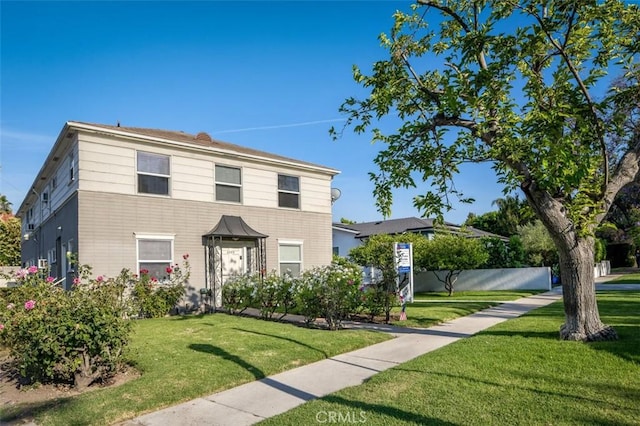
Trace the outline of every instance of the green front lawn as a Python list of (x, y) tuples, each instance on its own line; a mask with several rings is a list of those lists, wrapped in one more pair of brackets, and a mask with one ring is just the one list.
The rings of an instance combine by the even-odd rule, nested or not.
[[(459, 302), (437, 303), (429, 303), (418, 302), (407, 304), (406, 308), (407, 320), (401, 321), (392, 319), (391, 324), (396, 326), (416, 328), (425, 328), (463, 316), (497, 305), (499, 303), (491, 302)], [(401, 309), (397, 307), (392, 310), (392, 314), (396, 319)]]
[(493, 291), (466, 291), (454, 292), (452, 296), (448, 296), (448, 293), (444, 292), (425, 292), (417, 293), (413, 296), (415, 301), (458, 301), (462, 300), (485, 301), (512, 301), (523, 297), (527, 297), (536, 294), (542, 293), (548, 290), (497, 290)]
[(585, 344), (558, 340), (558, 330), (564, 318), (561, 302), (537, 309), (522, 317), (504, 322), (474, 336), (457, 342), (374, 376), (363, 385), (350, 388), (311, 402), (261, 423), (265, 425), (289, 425), (312, 424), (328, 419), (331, 414), (336, 419), (363, 420), (366, 425), (578, 425), (588, 424), (609, 425), (640, 425), (640, 292), (600, 292), (598, 296), (601, 315), (606, 323), (614, 326), (620, 335), (620, 341)]
[(25, 415), (35, 415), (38, 425), (104, 425), (226, 389), (306, 364), (386, 340), (389, 336), (377, 332), (346, 330), (335, 332), (299, 327), (294, 325), (220, 314), (215, 315), (174, 317), (135, 321), (128, 357), (142, 373), (141, 377), (117, 387), (100, 389), (80, 395), (45, 403), (3, 408), (0, 423)]
[[(445, 292), (433, 292), (415, 293), (414, 298), (414, 303), (408, 303), (406, 309), (407, 321), (392, 321), (392, 325), (419, 328), (425, 328), (498, 305), (501, 302), (511, 301), (543, 292), (545, 291), (526, 290), (528, 291), (467, 291), (455, 292), (451, 297)], [(392, 313), (396, 315), (400, 312), (400, 308), (394, 308)]]
[(609, 281), (604, 282), (601, 284), (640, 284), (640, 273), (628, 273), (623, 276), (614, 279)]

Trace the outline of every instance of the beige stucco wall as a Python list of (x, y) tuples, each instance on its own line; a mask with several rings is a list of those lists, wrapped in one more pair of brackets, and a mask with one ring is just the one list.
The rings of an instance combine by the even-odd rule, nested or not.
[(94, 274), (117, 275), (123, 267), (136, 271), (136, 234), (174, 235), (174, 261), (181, 262), (183, 253), (189, 253), (191, 264), (191, 285), (196, 288), (204, 287), (205, 277), (204, 250), (201, 241), (201, 236), (211, 230), (223, 215), (241, 216), (247, 224), (257, 231), (269, 236), (266, 240), (266, 258), (268, 270), (276, 269), (278, 265), (278, 240), (295, 240), (303, 242), (303, 269), (330, 263), (332, 254), (331, 227), (331, 213), (306, 212), (288, 209), (268, 208), (173, 199), (163, 197), (128, 195), (87, 191), (79, 191), (78, 242), (81, 263), (92, 265)]

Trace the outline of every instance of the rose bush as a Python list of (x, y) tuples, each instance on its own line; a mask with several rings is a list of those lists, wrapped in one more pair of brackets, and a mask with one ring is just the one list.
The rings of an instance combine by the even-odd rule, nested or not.
[(125, 306), (122, 302), (123, 285), (115, 280), (94, 280), (82, 279), (73, 291), (65, 291), (51, 280), (43, 276), (37, 268), (19, 270), (15, 277), (20, 285), (5, 293), (0, 310), (0, 341), (9, 348), (12, 356), (16, 362), (20, 375), (32, 382), (47, 382), (72, 383), (80, 389), (99, 379), (105, 379), (117, 371), (123, 361), (123, 351), (129, 339), (130, 323), (125, 320)]
[(160, 279), (154, 276), (150, 275), (148, 270), (142, 269), (139, 275), (131, 273), (129, 270), (123, 270), (123, 279), (131, 284), (132, 289), (131, 292), (133, 308), (133, 315), (142, 318), (153, 318), (162, 317), (168, 315), (178, 302), (186, 293), (186, 284), (190, 275), (190, 266), (188, 260), (188, 255), (183, 255), (183, 266), (181, 267), (177, 264), (167, 267), (165, 271), (166, 275)]
[(227, 309), (230, 314), (239, 314), (255, 304), (254, 297), (256, 282), (259, 282), (260, 276), (246, 274), (235, 276), (227, 280), (222, 288), (222, 300), (223, 306)]
[(360, 268), (356, 265), (343, 260), (338, 261), (334, 259), (333, 263), (327, 266), (316, 267), (303, 272), (296, 294), (296, 301), (299, 312), (304, 315), (308, 324), (319, 317), (324, 318), (330, 330), (335, 330), (341, 327), (343, 320), (360, 309), (361, 295), (360, 287), (362, 274)]
[[(189, 266), (186, 256), (183, 268), (176, 265), (167, 268), (167, 279), (161, 283), (146, 274), (138, 276), (125, 269), (114, 279), (101, 275), (91, 279), (91, 266), (78, 265), (71, 291), (66, 291), (59, 285), (60, 281), (34, 266), (18, 270), (13, 278), (19, 285), (0, 293), (0, 343), (9, 348), (21, 376), (31, 382), (73, 383), (77, 388), (84, 388), (98, 380), (105, 380), (122, 366), (132, 324), (128, 319), (134, 316), (159, 316), (167, 314), (185, 292), (185, 284), (189, 276)], [(140, 295), (141, 287), (146, 290)]]

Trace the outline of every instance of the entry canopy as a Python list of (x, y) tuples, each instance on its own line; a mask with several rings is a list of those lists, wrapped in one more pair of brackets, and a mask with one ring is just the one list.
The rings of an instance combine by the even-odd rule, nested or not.
[(253, 240), (267, 238), (268, 236), (257, 231), (252, 228), (239, 216), (222, 215), (218, 223), (213, 229), (203, 236), (203, 243), (210, 238), (220, 237), (225, 238), (229, 238), (241, 240)]

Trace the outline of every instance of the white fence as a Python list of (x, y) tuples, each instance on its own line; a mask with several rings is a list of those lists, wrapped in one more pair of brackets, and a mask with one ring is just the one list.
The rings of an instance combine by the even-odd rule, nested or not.
[[(483, 290), (550, 290), (552, 285), (551, 280), (551, 273), (549, 267), (531, 267), (525, 268), (484, 269), (466, 270), (461, 272), (454, 286), (454, 291)], [(443, 282), (438, 280), (433, 272), (429, 271), (425, 271), (414, 274), (414, 292), (444, 291), (444, 286)], [(446, 271), (437, 271), (438, 276), (443, 280), (446, 273)]]

